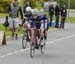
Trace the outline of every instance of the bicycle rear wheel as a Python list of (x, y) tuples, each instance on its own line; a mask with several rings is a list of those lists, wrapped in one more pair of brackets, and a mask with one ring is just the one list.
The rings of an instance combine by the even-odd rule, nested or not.
[(45, 44), (44, 42), (42, 46), (40, 41), (40, 48), (42, 55), (44, 53), (45, 49)]
[(43, 55), (44, 51), (44, 47), (45, 46), (41, 45), (41, 52)]

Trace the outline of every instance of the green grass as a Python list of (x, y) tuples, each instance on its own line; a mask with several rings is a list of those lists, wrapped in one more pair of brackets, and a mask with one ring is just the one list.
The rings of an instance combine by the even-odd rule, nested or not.
[[(0, 13), (0, 18), (6, 18), (4, 17), (9, 16), (9, 14), (5, 13)], [(20, 12), (19, 14), (19, 18), (21, 19)]]
[[(11, 36), (11, 32), (9, 26), (7, 29), (2, 25), (4, 24), (0, 24), (0, 31), (5, 31), (7, 37), (10, 36)], [(23, 34), (23, 29), (21, 28), (19, 28), (19, 35), (22, 34)]]
[(0, 25), (0, 31), (5, 31), (7, 37), (8, 36), (11, 34), (11, 32), (8, 27), (7, 31), (6, 29), (1, 23)]
[[(69, 22), (69, 23), (75, 23), (75, 17), (68, 17), (66, 18), (66, 22)], [(8, 14), (5, 13), (0, 13), (0, 18), (5, 18), (7, 14), (8, 15)], [(47, 14), (48, 18), (49, 18), (48, 12), (45, 13)], [(55, 20), (55, 17), (52, 19)], [(20, 15), (19, 15), (19, 18), (20, 18)], [(41, 7), (38, 7), (41, 8)], [(61, 20), (61, 17), (60, 20)], [(40, 5), (39, 5), (40, 6)]]
[(36, 6), (37, 4), (36, 8), (40, 9), (38, 10), (42, 9), (42, 7), (40, 3), (36, 2)]
[[(4, 24), (0, 24), (0, 31), (5, 31), (6, 37), (7, 37), (11, 36), (11, 32), (9, 26), (7, 29), (2, 25)], [(23, 33), (23, 28), (21, 27), (19, 27), (19, 33), (17, 34), (22, 35)], [(55, 30), (57, 28), (51, 27), (50, 26), (49, 30)]]
[(0, 18), (4, 18), (9, 14), (6, 13), (0, 13)]
[(66, 22), (73, 23), (75, 23), (75, 17), (70, 17), (68, 18), (67, 16)]
[[(75, 17), (67, 17), (66, 20), (67, 23), (75, 23)], [(46, 12), (47, 15), (49, 20), (50, 20), (48, 12)], [(53, 18), (53, 21), (55, 21), (55, 15)], [(60, 16), (60, 20), (61, 22), (61, 18)]]

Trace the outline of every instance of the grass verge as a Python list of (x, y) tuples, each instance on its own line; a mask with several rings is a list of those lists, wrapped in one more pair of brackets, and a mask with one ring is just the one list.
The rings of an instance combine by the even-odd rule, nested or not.
[[(7, 37), (11, 36), (11, 31), (9, 27), (7, 29), (2, 25), (4, 24), (0, 24), (0, 31), (5, 31), (6, 34), (6, 38)], [(22, 35), (23, 33), (23, 28), (21, 27), (19, 27), (19, 33), (17, 34)], [(55, 30), (57, 28), (51, 27), (50, 26), (49, 30)]]
[[(7, 27), (7, 29), (2, 25), (4, 24), (0, 24), (0, 31), (5, 31), (7, 37), (11, 35), (11, 31), (9, 27)], [(23, 30), (20, 26), (19, 28), (19, 35), (22, 34), (23, 34)]]
[[(67, 17), (66, 20), (66, 22), (71, 23), (75, 23), (75, 17)], [(4, 13), (0, 13), (0, 18), (5, 18), (7, 14), (8, 15), (9, 14)], [(49, 16), (47, 12), (46, 13), (49, 19)], [(53, 19), (54, 21), (55, 19), (55, 15)], [(20, 19), (20, 14), (19, 17)], [(60, 17), (60, 19), (61, 19), (61, 18)]]

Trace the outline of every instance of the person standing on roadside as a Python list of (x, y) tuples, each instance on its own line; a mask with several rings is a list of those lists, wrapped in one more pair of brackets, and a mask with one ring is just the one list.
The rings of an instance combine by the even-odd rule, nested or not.
[(29, 1), (27, 2), (26, 3), (24, 6), (23, 11), (24, 15), (26, 12), (26, 7), (30, 7), (30, 2)]
[(49, 10), (50, 22), (50, 26), (52, 26), (52, 22), (54, 13), (54, 8), (52, 4), (49, 6)]
[(55, 8), (55, 18), (56, 16), (55, 28), (59, 28), (59, 21), (60, 9), (59, 5), (57, 4)]
[(18, 3), (18, 0), (13, 0), (13, 1), (9, 7), (8, 9), (9, 17), (10, 17), (9, 20), (9, 25), (12, 31), (12, 37), (16, 36), (15, 37), (17, 40), (18, 38), (18, 32), (19, 22), (18, 15), (20, 14), (18, 14), (20, 11), (21, 19), (23, 19), (23, 16), (21, 8)]
[(66, 5), (63, 5), (61, 8), (61, 21), (60, 28), (64, 29), (64, 26), (67, 15), (67, 12)]

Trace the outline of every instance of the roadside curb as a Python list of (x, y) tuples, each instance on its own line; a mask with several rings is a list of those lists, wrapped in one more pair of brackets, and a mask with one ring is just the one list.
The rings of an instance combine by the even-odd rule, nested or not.
[[(7, 42), (8, 41), (11, 40), (15, 40), (17, 39), (13, 39), (11, 38), (13, 37), (10, 36), (6, 37)], [(18, 38), (21, 38), (22, 37), (22, 33), (21, 35), (18, 35)]]
[[(49, 28), (48, 32), (49, 31), (55, 31), (59, 29), (55, 28)], [(6, 40), (12, 40), (11, 37), (12, 36), (8, 36), (7, 38), (6, 36)], [(19, 34), (21, 35), (18, 35), (18, 38), (21, 38), (23, 34)]]

